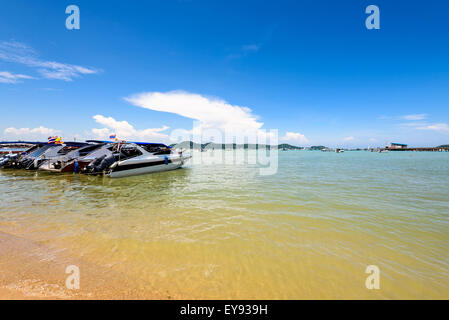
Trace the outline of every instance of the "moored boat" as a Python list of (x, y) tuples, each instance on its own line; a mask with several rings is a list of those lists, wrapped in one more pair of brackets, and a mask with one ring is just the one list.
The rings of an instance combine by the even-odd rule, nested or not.
[(122, 177), (146, 174), (155, 172), (166, 171), (177, 169), (184, 165), (185, 161), (192, 157), (189, 155), (185, 155), (181, 152), (173, 152), (170, 147), (160, 144), (138, 143), (119, 143), (113, 146), (113, 153), (110, 155), (105, 155), (96, 159), (83, 169), (83, 173), (92, 174), (104, 174), (112, 178)]
[(108, 144), (104, 143), (96, 143), (94, 144), (89, 144), (79, 148), (71, 151), (64, 155), (59, 156), (44, 160), (40, 165), (38, 169), (39, 170), (64, 173), (67, 172), (78, 172), (84, 169), (85, 165), (86, 166), (98, 157), (102, 156), (104, 154), (113, 154), (108, 148)]
[(65, 155), (70, 152), (79, 148), (87, 145), (86, 143), (72, 142), (67, 142), (60, 144), (54, 144), (48, 143), (43, 145), (39, 145), (36, 149), (31, 150), (25, 154), (19, 159), (16, 168), (23, 168), (29, 170), (37, 170), (43, 162), (57, 158)]

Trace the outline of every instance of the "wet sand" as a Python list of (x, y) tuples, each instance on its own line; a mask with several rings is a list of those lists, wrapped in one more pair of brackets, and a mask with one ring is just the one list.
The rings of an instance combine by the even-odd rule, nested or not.
[[(0, 300), (11, 299), (169, 299), (174, 298), (168, 293), (159, 292), (141, 280), (137, 281), (126, 275), (110, 269), (106, 270), (95, 265), (74, 257), (66, 250), (51, 248), (22, 237), (0, 230)], [(65, 284), (66, 278), (70, 275), (65, 273), (66, 267), (70, 265), (77, 265), (80, 270), (80, 289), (68, 289)]]

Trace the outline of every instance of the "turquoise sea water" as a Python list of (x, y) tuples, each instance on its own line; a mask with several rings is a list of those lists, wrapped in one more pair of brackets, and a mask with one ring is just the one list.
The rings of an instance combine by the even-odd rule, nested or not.
[[(72, 175), (56, 175), (38, 172), (0, 170), (0, 230), (13, 230), (34, 241), (70, 249), (72, 253), (103, 268), (114, 268), (150, 285), (186, 298), (264, 298), (281, 299), (327, 298), (449, 298), (449, 152), (391, 152), (387, 153), (355, 152), (336, 153), (304, 151), (279, 152), (278, 172), (274, 175), (260, 176), (258, 165), (234, 164), (191, 164), (184, 169), (141, 176), (118, 179)], [(367, 265), (377, 265), (380, 270), (380, 290), (368, 290), (365, 286)], [(194, 156), (210, 157), (208, 151)]]

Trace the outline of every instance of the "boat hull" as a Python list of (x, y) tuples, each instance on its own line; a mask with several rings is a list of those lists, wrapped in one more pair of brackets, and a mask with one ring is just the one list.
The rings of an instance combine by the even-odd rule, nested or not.
[(170, 162), (166, 164), (165, 163), (161, 164), (157, 164), (149, 162), (145, 166), (141, 166), (136, 168), (131, 168), (123, 169), (119, 167), (114, 168), (108, 175), (112, 178), (117, 178), (124, 177), (133, 176), (152, 173), (165, 171), (174, 170), (179, 168), (185, 163), (182, 161), (177, 161), (175, 162)]
[[(50, 162), (43, 163), (43, 164), (39, 166), (38, 170), (51, 172), (62, 173), (73, 173), (75, 170), (75, 161), (71, 161), (63, 166), (62, 168), (57, 168), (57, 169), (53, 167), (52, 166)], [(80, 171), (84, 169), (90, 162), (88, 161), (78, 161), (78, 171)]]

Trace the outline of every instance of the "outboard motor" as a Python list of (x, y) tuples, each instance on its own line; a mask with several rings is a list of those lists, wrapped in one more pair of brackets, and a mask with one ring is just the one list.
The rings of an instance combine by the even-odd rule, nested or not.
[(62, 167), (62, 162), (60, 161), (56, 161), (53, 165), (54, 168), (57, 169), (61, 169)]
[(18, 162), (18, 164), (19, 168), (23, 168), (28, 169), (29, 167), (31, 170), (34, 164), (34, 158), (25, 158)]
[(96, 159), (91, 163), (87, 166), (85, 167), (85, 171), (88, 173), (96, 173), (100, 172), (99, 170), (99, 166), (102, 161), (103, 161), (106, 156), (107, 155), (104, 155)]
[(19, 155), (17, 154), (9, 154), (0, 158), (0, 168), (3, 167), (13, 167), (16, 163), (16, 162), (19, 157)]
[(2, 167), (8, 163), (9, 163), (10, 159), (10, 156), (5, 156), (1, 158), (0, 159), (0, 167)]
[(112, 164), (116, 162), (115, 156), (113, 155), (104, 155), (102, 156), (97, 159), (87, 167), (87, 171), (90, 173), (100, 173), (108, 169)]
[(103, 171), (109, 168), (112, 164), (116, 162), (114, 155), (110, 155), (110, 156), (104, 158), (100, 164), (99, 167), (100, 170)]

